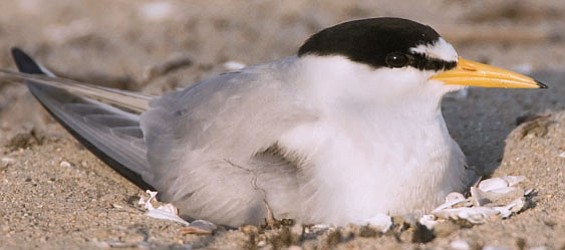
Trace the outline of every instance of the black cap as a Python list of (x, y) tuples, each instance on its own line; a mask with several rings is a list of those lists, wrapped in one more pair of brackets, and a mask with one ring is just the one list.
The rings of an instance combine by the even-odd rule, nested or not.
[(455, 68), (456, 62), (447, 62), (434, 58), (429, 58), (422, 54), (411, 52), (410, 49), (422, 45), (431, 45), (439, 40), (440, 36), (435, 30), (428, 26), (407, 19), (388, 17), (357, 20), (342, 23), (323, 30), (310, 37), (300, 48), (298, 52), (298, 56), (313, 55), (323, 56), (330, 55), (339, 55), (344, 56), (353, 61), (367, 64), (375, 68), (386, 67), (393, 67), (386, 62), (387, 55), (394, 53), (400, 53), (409, 56), (411, 60), (407, 66), (411, 66), (422, 69), (437, 70)]

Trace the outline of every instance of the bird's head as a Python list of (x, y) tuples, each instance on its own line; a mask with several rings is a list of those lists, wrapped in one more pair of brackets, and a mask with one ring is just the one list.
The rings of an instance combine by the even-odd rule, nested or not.
[(406, 19), (384, 17), (351, 21), (339, 24), (316, 33), (299, 48), (298, 57), (317, 62), (320, 69), (329, 66), (325, 73), (328, 79), (338, 76), (349, 75), (355, 75), (345, 84), (342, 80), (339, 84), (346, 86), (348, 91), (360, 90), (356, 95), (369, 96), (376, 94), (378, 98), (384, 99), (388, 96), (401, 96), (410, 97), (420, 94), (431, 93), (439, 98), (448, 92), (470, 86), (498, 88), (546, 88), (545, 85), (527, 76), (499, 68), (464, 59), (458, 55), (453, 46), (446, 41), (431, 27)]

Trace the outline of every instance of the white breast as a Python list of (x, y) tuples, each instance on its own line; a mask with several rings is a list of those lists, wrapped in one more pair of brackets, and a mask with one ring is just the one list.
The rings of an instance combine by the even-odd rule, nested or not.
[[(356, 221), (361, 222), (380, 213), (400, 214), (430, 209), (441, 201), (447, 193), (461, 190), (464, 171), (464, 157), (456, 144), (450, 138), (442, 118), (438, 115), (439, 119), (432, 123), (405, 124), (391, 120), (370, 123), (352, 119), (342, 119), (338, 121), (323, 120), (296, 128), (283, 136), (279, 142), (287, 148), (301, 152), (307, 152), (309, 165), (305, 171), (310, 175), (317, 189), (316, 197), (303, 206), (309, 212), (303, 220), (332, 222), (336, 224), (342, 224)], [(311, 188), (312, 184), (306, 184), (305, 188)]]
[(302, 171), (308, 178), (301, 184), (305, 194), (312, 194), (311, 189), (315, 189), (314, 197), (302, 197), (304, 214), (300, 215), (304, 221), (343, 224), (354, 222), (362, 222), (380, 213), (400, 214), (431, 209), (442, 201), (446, 194), (453, 191), (462, 191), (465, 181), (464, 156), (456, 143), (451, 139), (439, 108), (440, 99), (448, 90), (441, 85), (427, 81), (429, 73), (411, 69), (382, 69), (376, 70), (352, 63), (345, 59), (337, 57), (328, 59), (314, 58), (306, 60), (304, 67), (317, 74), (304, 75), (304, 104), (320, 116), (317, 121), (299, 126), (287, 132), (280, 138), (279, 143), (289, 150), (299, 152), (307, 157), (307, 164)]

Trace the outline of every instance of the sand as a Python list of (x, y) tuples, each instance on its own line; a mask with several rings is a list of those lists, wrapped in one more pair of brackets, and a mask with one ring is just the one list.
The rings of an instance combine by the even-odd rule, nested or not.
[[(550, 86), (548, 90), (471, 89), (466, 93), (457, 93), (444, 98), (443, 109), (450, 131), (467, 156), (470, 164), (495, 175), (522, 175), (528, 177), (523, 186), (535, 188), (534, 206), (508, 219), (472, 226), (447, 222), (433, 233), (396, 221), (394, 230), (383, 235), (370, 228), (353, 226), (323, 232), (303, 234), (301, 225), (270, 230), (253, 227), (220, 230), (211, 235), (182, 235), (182, 225), (146, 217), (143, 207), (136, 203), (145, 193), (99, 161), (51, 119), (21, 84), (0, 81), (0, 249), (152, 248), (165, 249), (218, 248), (223, 249), (285, 248), (291, 246), (306, 248), (379, 249), (453, 249), (458, 246), (474, 249), (565, 249), (565, 181), (565, 34), (565, 5), (561, 0), (541, 1), (401, 1), (347, 1), (330, 3), (321, 1), (132, 1), (100, 0), (77, 1), (65, 0), (0, 0), (0, 68), (15, 69), (8, 54), (11, 46), (20, 46), (60, 75), (87, 82), (156, 94), (177, 87), (185, 86), (223, 71), (226, 61), (253, 64), (291, 55), (308, 36), (320, 29), (348, 19), (378, 16), (399, 16), (430, 24), (454, 44), (460, 55), (533, 75)], [(517, 125), (524, 117), (530, 120)]]

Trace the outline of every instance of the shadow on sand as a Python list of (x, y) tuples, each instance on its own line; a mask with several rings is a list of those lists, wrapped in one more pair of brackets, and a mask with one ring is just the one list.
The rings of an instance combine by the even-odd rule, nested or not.
[(517, 119), (524, 116), (548, 113), (565, 109), (565, 72), (545, 71), (531, 74), (538, 80), (547, 84), (550, 88), (543, 90), (501, 89), (483, 89), (477, 88), (469, 89), (466, 97), (456, 93), (445, 98), (442, 105), (444, 115), (452, 136), (459, 144), (467, 157), (468, 164), (489, 173), (493, 172), (499, 165), (503, 157), (505, 140), (510, 132), (517, 127)]

